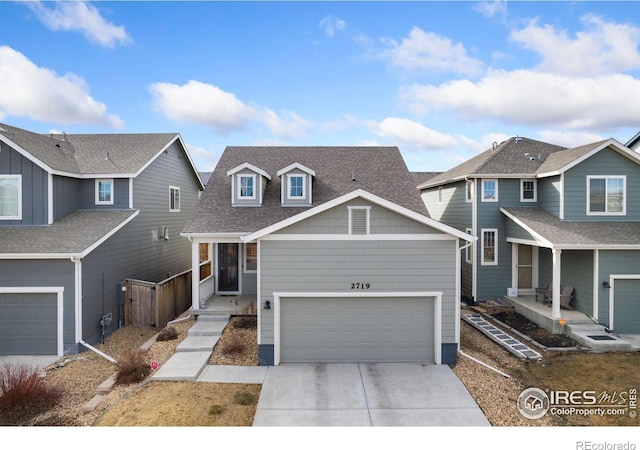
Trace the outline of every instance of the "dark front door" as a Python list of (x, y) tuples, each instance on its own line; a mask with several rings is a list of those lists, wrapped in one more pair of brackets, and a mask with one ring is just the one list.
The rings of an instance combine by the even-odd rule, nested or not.
[(239, 244), (235, 243), (220, 243), (218, 246), (218, 291), (235, 292), (239, 291), (238, 278), (238, 262)]

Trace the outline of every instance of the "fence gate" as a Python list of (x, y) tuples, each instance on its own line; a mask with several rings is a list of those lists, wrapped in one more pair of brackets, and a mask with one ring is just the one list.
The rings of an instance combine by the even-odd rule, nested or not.
[(156, 327), (156, 316), (155, 311), (156, 303), (155, 299), (156, 293), (156, 284), (144, 281), (131, 279), (125, 280), (126, 291), (125, 314), (125, 323), (140, 327)]

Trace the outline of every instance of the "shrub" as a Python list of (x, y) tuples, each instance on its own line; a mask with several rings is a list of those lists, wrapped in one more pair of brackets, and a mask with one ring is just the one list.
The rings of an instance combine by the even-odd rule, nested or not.
[(234, 402), (239, 405), (251, 405), (256, 403), (256, 396), (246, 391), (239, 391), (234, 394)]
[(257, 316), (239, 316), (233, 323), (233, 327), (240, 329), (248, 329), (257, 327)]
[(177, 339), (178, 335), (178, 333), (176, 329), (172, 326), (168, 326), (161, 330), (157, 337), (156, 341), (166, 341), (173, 340)]
[(12, 364), (4, 364), (0, 370), (0, 424), (15, 425), (55, 406), (61, 401), (66, 392), (60, 387), (49, 384), (41, 374), (38, 368), (30, 365)]
[(246, 346), (239, 336), (233, 335), (221, 345), (221, 352), (225, 355), (239, 354), (245, 352)]
[(144, 380), (148, 376), (151, 371), (150, 364), (146, 362), (145, 357), (146, 352), (139, 350), (129, 350), (117, 364), (116, 383), (119, 384), (127, 384), (138, 383)]
[(209, 410), (209, 414), (212, 415), (218, 415), (222, 413), (223, 412), (223, 408), (221, 405), (217, 404), (214, 405), (213, 404)]

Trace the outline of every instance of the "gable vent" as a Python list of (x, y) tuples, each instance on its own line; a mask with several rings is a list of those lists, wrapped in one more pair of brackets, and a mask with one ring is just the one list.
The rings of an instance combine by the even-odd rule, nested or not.
[(357, 234), (361, 235), (365, 234), (369, 234), (369, 215), (370, 207), (349, 207), (349, 234)]

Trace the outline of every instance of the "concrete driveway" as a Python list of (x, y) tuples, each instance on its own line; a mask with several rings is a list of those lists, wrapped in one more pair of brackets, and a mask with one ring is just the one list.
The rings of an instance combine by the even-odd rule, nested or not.
[(462, 383), (447, 365), (391, 364), (353, 364), (294, 365), (270, 366), (266, 373), (253, 425), (258, 426), (490, 426), (489, 422)]

